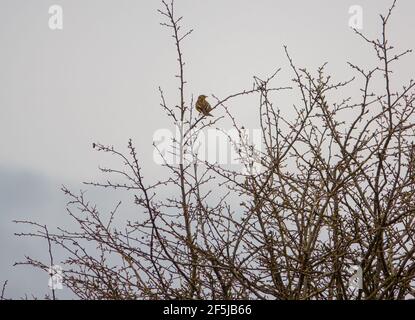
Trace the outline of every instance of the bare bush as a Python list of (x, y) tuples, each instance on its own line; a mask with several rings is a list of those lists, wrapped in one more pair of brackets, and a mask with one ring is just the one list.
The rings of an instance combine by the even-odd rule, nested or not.
[[(387, 39), (386, 31), (395, 3), (381, 20), (382, 31), (379, 39), (370, 39), (356, 30), (357, 35), (373, 48), (378, 65), (370, 70), (348, 63), (357, 76), (344, 82), (333, 82), (323, 66), (314, 73), (296, 66), (286, 47), (286, 55), (294, 78), (290, 87), (273, 87), (273, 81), (278, 75), (278, 71), (265, 80), (255, 77), (254, 87), (216, 100), (213, 109), (221, 108), (242, 137), (243, 131), (227, 104), (237, 96), (256, 95), (259, 100), (258, 112), (264, 147), (261, 151), (243, 140), (232, 142), (240, 158), (246, 160), (246, 170), (242, 172), (229, 167), (199, 159), (193, 152), (199, 132), (217, 124), (224, 117), (208, 118), (195, 114), (193, 101), (184, 101), (186, 81), (182, 43), (191, 32), (182, 31), (181, 20), (174, 12), (174, 3), (164, 3), (160, 13), (165, 20), (162, 25), (172, 31), (178, 58), (179, 99), (178, 103), (168, 103), (161, 88), (161, 106), (180, 131), (179, 138), (171, 141), (174, 154), (181, 160), (174, 164), (166, 160), (163, 166), (170, 173), (164, 181), (152, 182), (144, 179), (139, 157), (132, 141), (128, 143), (128, 155), (112, 147), (94, 143), (96, 151), (110, 153), (122, 161), (123, 167), (119, 169), (101, 169), (106, 174), (120, 178), (124, 182), (91, 183), (92, 186), (122, 189), (134, 193), (134, 201), (142, 213), (137, 221), (128, 221), (124, 228), (114, 227), (113, 222), (118, 206), (106, 217), (81, 194), (62, 189), (71, 198), (67, 210), (80, 227), (77, 231), (60, 230), (51, 234), (43, 225), (23, 221), (39, 228), (37, 232), (22, 235), (44, 238), (67, 253), (64, 268), (64, 284), (81, 299), (403, 299), (415, 296), (414, 284), (415, 270), (415, 213), (414, 84), (414, 80), (398, 89), (391, 83), (392, 66), (410, 51), (396, 52)], [(286, 90), (299, 95), (295, 119), (290, 121), (276, 105), (275, 96)], [(353, 290), (349, 286), (352, 265), (361, 266), (363, 273), (362, 290)], [(348, 88), (352, 82), (360, 84), (361, 90), (352, 97), (336, 101), (332, 92)], [(29, 258), (24, 263), (47, 271), (53, 260), (51, 251), (51, 260), (45, 263)], [(383, 81), (382, 89), (375, 91), (374, 81)], [(160, 198), (160, 190), (168, 190), (170, 197)], [(262, 171), (250, 171), (255, 163), (261, 165)], [(222, 196), (212, 193), (212, 186), (219, 189)], [(232, 200), (239, 199), (240, 205), (231, 205)], [(194, 161), (185, 161), (189, 155)]]

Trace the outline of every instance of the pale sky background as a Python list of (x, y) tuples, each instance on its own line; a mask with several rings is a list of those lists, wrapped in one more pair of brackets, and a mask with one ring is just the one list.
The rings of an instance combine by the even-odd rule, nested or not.
[[(177, 80), (174, 76), (177, 70), (175, 50), (169, 31), (158, 24), (162, 19), (156, 10), (161, 7), (161, 2), (153, 0), (0, 0), (0, 284), (8, 279), (7, 296), (15, 298), (33, 294), (40, 296), (48, 292), (46, 275), (24, 267), (12, 267), (13, 263), (28, 254), (37, 257), (45, 257), (46, 244), (17, 238), (12, 234), (23, 230), (10, 222), (14, 219), (31, 219), (54, 226), (65, 221), (65, 198), (58, 188), (64, 184), (76, 190), (85, 189), (81, 182), (99, 177), (98, 165), (111, 164), (111, 159), (91, 149), (92, 142), (97, 141), (124, 149), (129, 138), (134, 140), (147, 176), (156, 177), (161, 174), (159, 168), (153, 161), (152, 136), (156, 130), (168, 126), (159, 104), (158, 85), (164, 89), (169, 104), (177, 105)], [(275, 84), (283, 86), (292, 78), (283, 49), (285, 43), (298, 66), (314, 69), (324, 62), (329, 61), (328, 69), (336, 80), (347, 80), (352, 74), (345, 62), (373, 67), (376, 61), (371, 48), (357, 37), (348, 26), (350, 5), (360, 5), (363, 9), (363, 32), (373, 37), (380, 29), (378, 13), (385, 13), (392, 0), (293, 0), (289, 1), (271, 0), (176, 0), (176, 12), (184, 17), (184, 25), (195, 30), (183, 47), (186, 64), (187, 98), (203, 93), (220, 97), (251, 87), (253, 75), (265, 77), (281, 66), (284, 71)], [(401, 49), (415, 48), (415, 18), (415, 1), (400, 0), (391, 20), (389, 36), (394, 46)], [(256, 128), (257, 105), (236, 101), (231, 107), (237, 109), (238, 118), (247, 128)], [(409, 55), (396, 70), (393, 83), (401, 84), (415, 74), (414, 55)], [(63, 6), (64, 28), (60, 31), (53, 31), (48, 28), (49, 7), (55, 4)], [(104, 196), (96, 194), (97, 201), (105, 208), (116, 202), (118, 195)], [(281, 100), (280, 107), (290, 114), (291, 105)], [(60, 297), (70, 297), (64, 289)], [(217, 110), (215, 115), (222, 115), (223, 111)]]

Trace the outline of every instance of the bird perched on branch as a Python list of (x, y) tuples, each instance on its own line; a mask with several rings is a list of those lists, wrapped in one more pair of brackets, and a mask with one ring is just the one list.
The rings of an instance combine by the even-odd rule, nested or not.
[(213, 116), (209, 113), (212, 109), (211, 105), (206, 101), (207, 96), (203, 95), (200, 95), (198, 98), (195, 106), (197, 111), (201, 113), (205, 116)]

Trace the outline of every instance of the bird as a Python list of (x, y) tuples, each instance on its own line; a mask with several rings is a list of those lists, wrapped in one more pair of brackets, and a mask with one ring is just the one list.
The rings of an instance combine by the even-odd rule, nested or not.
[(201, 113), (205, 116), (214, 116), (209, 113), (212, 109), (211, 105), (206, 100), (207, 96), (205, 95), (200, 95), (198, 98), (195, 106), (197, 111)]

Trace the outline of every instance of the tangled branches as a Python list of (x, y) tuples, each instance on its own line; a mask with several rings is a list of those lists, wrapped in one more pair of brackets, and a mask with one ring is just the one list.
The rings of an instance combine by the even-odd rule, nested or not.
[[(128, 221), (122, 230), (113, 224), (119, 205), (106, 217), (85, 199), (84, 194), (75, 194), (67, 189), (63, 189), (70, 199), (68, 211), (79, 226), (79, 231), (60, 230), (52, 234), (38, 224), (27, 222), (40, 228), (39, 232), (20, 235), (40, 237), (66, 251), (68, 258), (64, 262), (64, 284), (82, 299), (403, 299), (414, 296), (415, 258), (415, 214), (414, 84), (412, 80), (398, 91), (391, 82), (392, 65), (411, 51), (396, 53), (386, 38), (386, 30), (394, 5), (382, 20), (382, 33), (379, 39), (371, 40), (356, 30), (358, 35), (374, 48), (379, 65), (369, 71), (349, 62), (357, 77), (343, 82), (335, 82), (325, 73), (325, 64), (314, 73), (297, 67), (285, 47), (290, 68), (294, 76), (291, 86), (274, 88), (272, 83), (278, 72), (264, 80), (256, 77), (252, 88), (216, 100), (213, 108), (223, 108), (226, 116), (208, 119), (194, 114), (192, 104), (184, 100), (186, 86), (182, 43), (192, 32), (182, 32), (180, 19), (175, 14), (174, 5), (163, 2), (164, 7), (159, 13), (167, 20), (161, 24), (172, 31), (178, 58), (179, 100), (177, 104), (169, 104), (160, 88), (162, 108), (179, 129), (179, 136), (171, 141), (173, 153), (180, 161), (171, 164), (160, 151), (164, 167), (170, 173), (165, 180), (151, 183), (144, 179), (138, 153), (130, 139), (127, 156), (113, 147), (94, 143), (95, 150), (112, 154), (123, 162), (123, 169), (102, 169), (103, 173), (122, 178), (124, 183), (90, 183), (96, 187), (109, 187), (132, 192), (140, 213), (136, 221)], [(224, 118), (230, 119), (239, 136), (243, 136), (243, 129), (233, 116), (228, 104), (233, 98), (247, 95), (257, 95), (259, 103), (258, 110), (263, 146), (260, 151), (248, 143), (232, 141), (241, 160), (251, 156), (243, 172), (198, 158), (194, 148), (200, 132), (218, 123)], [(295, 106), (296, 118), (290, 121), (276, 105), (274, 95), (286, 90), (298, 93), (300, 101)], [(353, 83), (361, 83), (360, 95), (336, 101), (335, 94)], [(349, 287), (352, 265), (361, 267), (363, 276), (361, 291)], [(47, 271), (49, 265), (29, 258), (26, 263)], [(380, 89), (371, 84), (380, 79), (384, 83)], [(168, 190), (170, 196), (160, 199), (161, 190)], [(263, 170), (252, 171), (253, 164), (259, 165)], [(239, 205), (230, 204), (240, 198)]]

